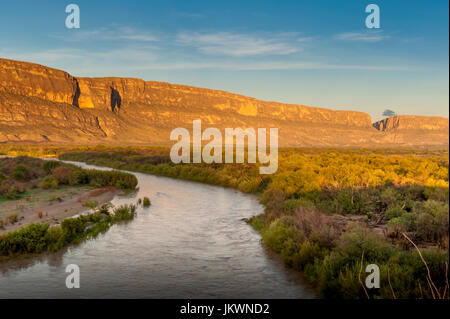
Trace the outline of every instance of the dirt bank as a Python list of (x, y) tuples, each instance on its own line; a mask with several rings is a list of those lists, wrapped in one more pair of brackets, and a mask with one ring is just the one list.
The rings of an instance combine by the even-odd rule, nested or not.
[(114, 196), (122, 192), (114, 187), (106, 187), (95, 189), (88, 187), (64, 187), (51, 191), (38, 189), (30, 192), (31, 193), (19, 200), (13, 200), (0, 203), (0, 227), (3, 220), (3, 228), (0, 228), (0, 235), (20, 228), (32, 223), (45, 223), (49, 222), (52, 225), (58, 224), (66, 218), (88, 210), (93, 206), (97, 205), (101, 205), (112, 200)]

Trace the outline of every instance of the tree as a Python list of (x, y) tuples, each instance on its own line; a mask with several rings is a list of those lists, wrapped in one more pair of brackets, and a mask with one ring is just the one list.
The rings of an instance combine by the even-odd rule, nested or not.
[(390, 116), (395, 116), (398, 114), (394, 111), (389, 109), (386, 109), (382, 114), (383, 116), (392, 117)]

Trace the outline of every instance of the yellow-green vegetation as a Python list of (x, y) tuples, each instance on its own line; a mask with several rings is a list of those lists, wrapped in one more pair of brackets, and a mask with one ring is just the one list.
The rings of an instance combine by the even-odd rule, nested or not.
[(64, 185), (76, 186), (89, 185), (97, 187), (110, 186), (114, 186), (121, 189), (135, 189), (137, 182), (136, 177), (132, 174), (116, 171), (108, 171), (90, 170), (82, 169), (74, 165), (63, 163), (59, 161), (50, 160), (46, 161), (40, 159), (23, 156), (18, 157), (4, 158), (0, 158), (0, 177), (1, 181), (0, 188), (0, 200), (11, 200), (18, 199), (29, 190), (37, 188), (48, 189), (55, 189), (59, 186)]
[(142, 205), (143, 203), (143, 207), (149, 207), (151, 205), (151, 201), (150, 200), (148, 197), (144, 197), (143, 200)]
[[(308, 280), (316, 285), (320, 296), (338, 298), (366, 298), (366, 293), (359, 279), (361, 270), (368, 264), (378, 264), (381, 272), (381, 288), (368, 290), (369, 298), (437, 298), (449, 295), (448, 281), (446, 277), (448, 264), (448, 234), (449, 208), (448, 151), (368, 150), (306, 149), (284, 149), (279, 152), (279, 170), (273, 175), (260, 175), (256, 165), (242, 164), (172, 164), (168, 155), (168, 149), (120, 148), (109, 151), (98, 149), (82, 152), (73, 152), (60, 155), (61, 159), (80, 161), (91, 164), (172, 177), (235, 188), (244, 192), (261, 194), (261, 201), (266, 207), (265, 213), (252, 219), (248, 222), (262, 234), (264, 243), (282, 256), (287, 265), (304, 272)], [(419, 245), (425, 264), (405, 235)]]
[(136, 208), (134, 205), (124, 205), (114, 209), (111, 214), (109, 205), (104, 205), (95, 212), (88, 215), (84, 215), (74, 218), (65, 219), (60, 225), (51, 227), (49, 224), (31, 224), (16, 231), (12, 231), (5, 235), (0, 237), (0, 262), (4, 259), (19, 255), (28, 254), (35, 254), (49, 251), (54, 252), (65, 246), (78, 243), (84, 240), (96, 237), (100, 233), (104, 232), (109, 229), (112, 225), (119, 222), (134, 219)]

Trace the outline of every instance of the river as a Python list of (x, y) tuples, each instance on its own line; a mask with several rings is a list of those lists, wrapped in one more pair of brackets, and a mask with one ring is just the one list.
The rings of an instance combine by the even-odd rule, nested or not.
[[(116, 196), (112, 201), (113, 205), (136, 203), (137, 199), (148, 196), (153, 204), (148, 208), (138, 207), (136, 218), (131, 222), (113, 225), (107, 232), (93, 239), (52, 254), (45, 254), (24, 260), (15, 260), (0, 264), (0, 298), (314, 298), (314, 293), (299, 273), (286, 268), (279, 257), (275, 256), (262, 245), (260, 235), (243, 219), (262, 213), (263, 209), (256, 197), (231, 189), (132, 172), (137, 176), (139, 190), (131, 195)], [(65, 271), (68, 264), (77, 264), (80, 269), (80, 289), (68, 289), (65, 284), (68, 275)], [(81, 163), (77, 163), (80, 167), (104, 169)]]

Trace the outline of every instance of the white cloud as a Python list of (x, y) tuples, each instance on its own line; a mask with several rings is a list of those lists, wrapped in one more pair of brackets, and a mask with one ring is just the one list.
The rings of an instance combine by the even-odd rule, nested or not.
[(334, 38), (338, 40), (347, 41), (372, 42), (378, 42), (386, 39), (390, 37), (386, 35), (385, 35), (378, 31), (372, 31), (370, 32), (350, 32), (337, 34)]
[(200, 52), (204, 54), (215, 55), (221, 55), (239, 57), (257, 55), (287, 55), (301, 51), (302, 47), (295, 40), (291, 34), (281, 34), (277, 36), (273, 36), (259, 37), (251, 35), (225, 32), (209, 33), (209, 34), (193, 32), (193, 33), (184, 32), (177, 35), (176, 42), (182, 45), (195, 47)]

